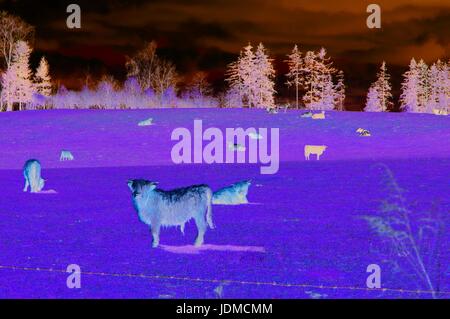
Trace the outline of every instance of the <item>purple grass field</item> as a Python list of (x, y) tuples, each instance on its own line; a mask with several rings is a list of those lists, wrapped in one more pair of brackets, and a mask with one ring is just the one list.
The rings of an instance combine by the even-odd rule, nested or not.
[[(387, 196), (382, 183), (384, 171), (377, 164), (382, 163), (390, 168), (413, 209), (428, 211), (435, 204), (442, 215), (445, 230), (439, 242), (439, 253), (433, 255), (428, 249), (422, 252), (430, 276), (441, 298), (450, 298), (450, 231), (450, 117), (425, 114), (343, 112), (328, 112), (325, 120), (300, 119), (300, 111), (272, 114), (259, 110), (232, 109), (157, 109), (151, 110), (101, 111), (88, 110), (7, 112), (0, 115), (0, 298), (430, 298), (427, 287), (407, 264), (400, 262), (362, 217), (379, 213), (380, 202)], [(178, 228), (162, 228), (160, 248), (151, 249), (151, 235), (147, 226), (140, 222), (133, 207), (127, 179), (143, 178), (159, 182), (159, 187), (166, 189), (204, 183), (214, 190), (245, 179), (252, 179), (248, 197), (250, 204), (234, 206), (213, 205), (213, 218), (216, 228), (206, 232), (204, 247), (194, 248), (196, 228), (192, 221), (187, 225), (184, 236)], [(280, 127), (280, 169), (276, 175), (260, 175), (260, 164), (172, 164), (170, 153), (175, 142), (170, 139), (172, 130), (180, 126), (192, 129), (194, 119), (202, 119), (204, 128)], [(22, 166), (30, 158), (37, 158), (42, 163), (42, 176), (47, 180), (43, 194), (24, 193)], [(368, 264), (380, 264), (382, 289), (366, 289)], [(81, 289), (68, 289), (66, 268), (70, 263), (81, 266)], [(303, 151), (305, 144), (328, 145), (320, 160), (305, 161)], [(70, 150), (75, 157), (73, 161), (58, 161), (62, 149)], [(361, 137), (355, 132), (358, 127), (370, 130), (372, 137)], [(140, 127), (137, 123), (151, 117), (155, 125)]]

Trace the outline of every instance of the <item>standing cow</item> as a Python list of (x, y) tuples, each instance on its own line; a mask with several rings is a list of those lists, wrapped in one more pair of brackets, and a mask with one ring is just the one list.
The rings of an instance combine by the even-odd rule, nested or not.
[(313, 154), (317, 155), (317, 160), (319, 160), (321, 155), (324, 153), (327, 148), (327, 146), (325, 145), (305, 145), (304, 150), (305, 159), (308, 160), (310, 159), (310, 155)]
[(211, 200), (212, 202), (212, 192), (208, 185), (198, 185), (167, 191), (155, 188), (158, 183), (140, 179), (128, 180), (128, 186), (132, 193), (132, 198), (134, 206), (138, 213), (139, 219), (144, 223), (150, 226), (153, 238), (152, 247), (158, 247), (159, 243), (159, 234), (161, 226), (180, 226), (183, 233), (185, 223), (194, 218), (198, 230), (198, 234), (195, 243), (196, 247), (202, 245), (204, 241), (204, 235), (208, 226), (213, 229)]

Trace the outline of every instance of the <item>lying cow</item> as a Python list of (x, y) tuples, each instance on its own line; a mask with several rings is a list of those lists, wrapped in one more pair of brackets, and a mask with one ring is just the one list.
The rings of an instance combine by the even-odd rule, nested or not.
[(150, 118), (149, 119), (141, 121), (138, 124), (138, 126), (148, 126), (153, 125), (153, 120), (154, 119)]
[(304, 150), (305, 159), (308, 160), (310, 159), (310, 155), (313, 154), (317, 155), (317, 160), (319, 160), (321, 155), (322, 155), (327, 148), (327, 146), (325, 145), (305, 145)]
[(312, 119), (325, 119), (325, 111), (322, 111), (319, 113), (312, 114)]
[(214, 191), (212, 202), (214, 204), (231, 205), (246, 204), (248, 203), (247, 196), (248, 191), (250, 184), (251, 186), (251, 181), (247, 180), (248, 181), (242, 181), (223, 188), (215, 192)]
[(266, 111), (270, 114), (278, 114), (278, 108), (276, 107), (268, 107), (270, 108), (266, 108)]
[(213, 230), (211, 199), (212, 201), (212, 190), (206, 185), (198, 185), (167, 191), (155, 188), (158, 183), (140, 179), (128, 180), (128, 186), (132, 193), (132, 198), (134, 206), (138, 213), (139, 219), (144, 223), (150, 226), (153, 238), (152, 247), (158, 247), (159, 243), (160, 226), (180, 226), (183, 233), (185, 225), (189, 220), (194, 219), (197, 227), (198, 233), (195, 243), (196, 247), (202, 245), (204, 241), (204, 235), (208, 226)]
[(360, 136), (362, 136), (366, 137), (371, 136), (371, 135), (370, 131), (360, 128), (359, 128), (356, 130), (357, 134), (358, 132)]
[(25, 180), (25, 185), (23, 190), (25, 193), (30, 185), (30, 192), (35, 193), (40, 192), (43, 188), (45, 184), (45, 180), (41, 176), (41, 165), (39, 161), (34, 159), (29, 159), (31, 160), (26, 161), (25, 166), (24, 164), (23, 172)]
[(253, 132), (251, 132), (247, 135), (252, 139), (255, 140), (259, 140), (263, 138), (262, 135), (256, 132), (257, 133)]
[(228, 148), (231, 150), (240, 152), (244, 152), (246, 151), (246, 147), (243, 145), (236, 143), (228, 142)]
[(449, 113), (445, 110), (435, 109), (433, 109), (433, 114), (438, 115), (442, 115), (447, 116), (448, 114)]

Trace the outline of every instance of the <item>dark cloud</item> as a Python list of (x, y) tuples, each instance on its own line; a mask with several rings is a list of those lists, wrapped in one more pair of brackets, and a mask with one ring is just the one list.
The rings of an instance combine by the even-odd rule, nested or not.
[[(0, 6), (21, 16), (37, 27), (37, 47), (54, 49), (60, 47), (95, 44), (120, 49), (128, 53), (139, 47), (146, 40), (159, 39), (162, 45), (169, 47), (213, 47), (230, 53), (236, 52), (249, 41), (256, 42), (263, 41), (276, 55), (289, 50), (293, 43), (299, 43), (307, 49), (324, 45), (331, 53), (340, 54), (350, 50), (373, 50), (381, 55), (369, 55), (370, 61), (383, 59), (382, 54), (392, 55), (402, 51), (402, 47), (409, 48), (427, 43), (432, 39), (443, 48), (444, 55), (448, 53), (450, 21), (450, 2), (434, 0), (410, 1), (402, 0), (392, 1), (380, 0), (383, 28), (379, 30), (370, 30), (365, 26), (367, 1), (345, 0), (338, 2), (327, 0), (308, 1), (304, 0), (287, 1), (249, 0), (159, 0), (148, 1), (138, 0), (129, 1), (111, 0), (95, 1), (81, 0), (77, 1), (82, 10), (82, 30), (68, 30), (65, 25), (66, 13), (66, 6), (73, 1), (2, 0)], [(361, 56), (359, 60), (364, 60), (367, 56)]]
[[(194, 0), (82, 0), (72, 1), (0, 0), (0, 7), (20, 16), (37, 27), (35, 49), (60, 57), (76, 57), (90, 61), (94, 60), (112, 67), (121, 68), (126, 54), (131, 54), (147, 41), (154, 39), (159, 43), (161, 54), (174, 60), (181, 71), (189, 72), (198, 68), (213, 70), (223, 69), (247, 42), (264, 42), (274, 56), (282, 58), (296, 42), (304, 50), (318, 49), (321, 45), (326, 47), (338, 66), (351, 72), (351, 64), (358, 65), (357, 70), (368, 72), (384, 59), (394, 68), (406, 65), (411, 57), (423, 58), (429, 62), (438, 58), (449, 58), (450, 2), (446, 0), (378, 0), (382, 10), (382, 30), (369, 30), (366, 26), (366, 6), (373, 1), (362, 0)], [(70, 30), (66, 28), (66, 6), (74, 1), (82, 7), (82, 30)], [(356, 85), (366, 85), (372, 76), (367, 74), (357, 74), (365, 80), (360, 81), (354, 76), (349, 76)]]

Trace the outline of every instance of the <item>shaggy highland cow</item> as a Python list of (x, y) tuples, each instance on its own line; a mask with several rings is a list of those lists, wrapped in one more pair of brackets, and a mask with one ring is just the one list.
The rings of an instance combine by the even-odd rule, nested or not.
[(27, 190), (30, 185), (30, 192), (35, 193), (40, 192), (44, 186), (45, 180), (41, 178), (41, 165), (39, 161), (34, 159), (30, 159), (24, 164), (23, 172), (25, 180), (25, 186), (23, 190), (25, 193)]
[(213, 198), (212, 203), (215, 204), (230, 205), (247, 204), (248, 202), (247, 197), (248, 189), (252, 182), (248, 180), (246, 181), (242, 181), (221, 189), (217, 191), (213, 194)]
[(183, 234), (185, 223), (194, 218), (198, 230), (198, 234), (195, 243), (196, 247), (202, 245), (204, 240), (204, 235), (208, 226), (213, 229), (211, 200), (212, 198), (212, 190), (206, 185), (198, 185), (167, 191), (156, 188), (157, 183), (145, 180), (137, 179), (127, 181), (132, 194), (133, 204), (138, 213), (139, 219), (144, 223), (150, 226), (153, 238), (152, 247), (157, 247), (159, 244), (159, 234), (161, 226), (180, 226)]

